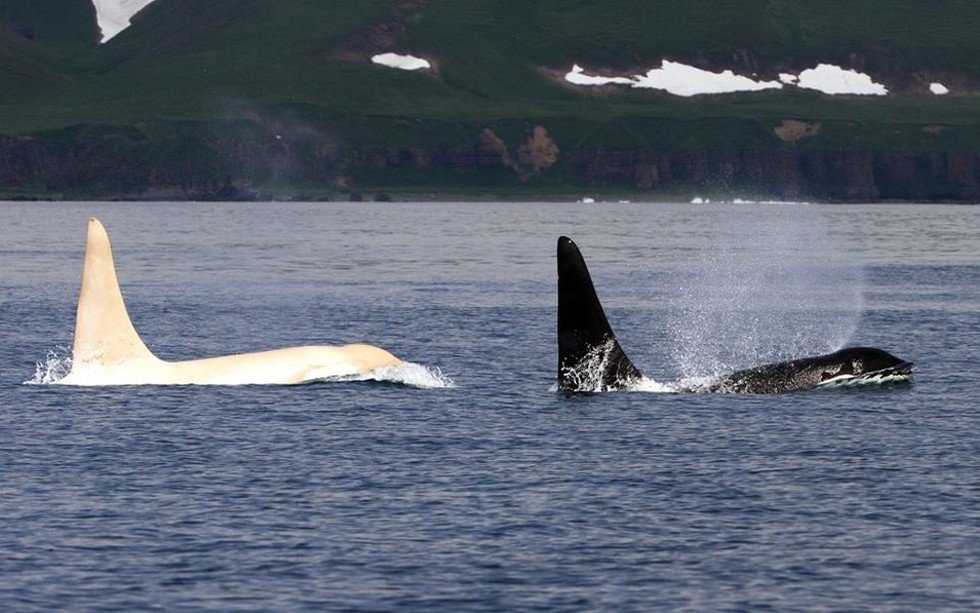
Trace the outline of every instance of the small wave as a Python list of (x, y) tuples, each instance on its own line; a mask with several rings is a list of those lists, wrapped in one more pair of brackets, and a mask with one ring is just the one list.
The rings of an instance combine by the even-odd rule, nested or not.
[(35, 372), (33, 378), (23, 383), (26, 385), (45, 385), (56, 384), (70, 372), (72, 364), (71, 353), (70, 349), (63, 347), (59, 347), (53, 350), (49, 350), (44, 360), (35, 363)]
[(398, 365), (379, 368), (363, 373), (342, 377), (335, 380), (346, 381), (374, 381), (395, 383), (421, 389), (438, 389), (455, 387), (455, 382), (438, 368), (410, 362), (405, 362)]

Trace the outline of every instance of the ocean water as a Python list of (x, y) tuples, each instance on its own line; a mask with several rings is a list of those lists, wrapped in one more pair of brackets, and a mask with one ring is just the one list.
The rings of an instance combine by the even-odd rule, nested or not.
[[(432, 611), (729, 610), (980, 610), (980, 207), (928, 205), (829, 206), (758, 204), (525, 204), (477, 203), (375, 204), (0, 203), (0, 608), (11, 611), (254, 610)], [(181, 359), (302, 344), (375, 343), (425, 368), (419, 378), (296, 386), (77, 388), (35, 383), (56, 375), (70, 346), (87, 217), (102, 219), (113, 241), (119, 276), (135, 326), (158, 356)], [(581, 246), (620, 342), (646, 376), (660, 383), (855, 345), (879, 346), (918, 365), (913, 384), (750, 397), (639, 392), (568, 396), (555, 392), (555, 240), (564, 233)]]

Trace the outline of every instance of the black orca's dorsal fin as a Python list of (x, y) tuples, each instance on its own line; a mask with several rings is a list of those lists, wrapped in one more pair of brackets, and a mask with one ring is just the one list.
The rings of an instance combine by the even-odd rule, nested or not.
[(643, 377), (622, 350), (609, 324), (597, 295), (586, 264), (577, 246), (570, 238), (563, 236), (558, 239), (557, 252), (558, 282), (558, 344), (559, 352), (558, 371), (559, 387), (566, 391), (605, 391), (625, 388)]

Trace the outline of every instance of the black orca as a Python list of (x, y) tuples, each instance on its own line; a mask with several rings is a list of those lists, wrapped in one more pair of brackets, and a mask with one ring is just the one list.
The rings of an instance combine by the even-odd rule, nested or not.
[[(609, 324), (597, 295), (586, 264), (578, 248), (570, 238), (563, 236), (558, 239), (557, 253), (558, 269), (558, 388), (568, 392), (596, 392), (628, 389), (635, 386), (643, 377), (639, 370), (625, 354)], [(677, 391), (758, 394), (784, 393), (819, 387), (847, 386), (871, 383), (905, 382), (911, 379), (914, 365), (880, 349), (854, 346), (830, 354), (764, 365), (731, 373), (696, 384), (678, 386)]]
[(903, 360), (883, 350), (869, 347), (846, 348), (830, 354), (770, 364), (737, 371), (701, 385), (694, 385), (683, 388), (684, 391), (759, 394), (769, 394), (796, 391), (818, 387), (840, 387), (874, 383), (889, 383), (910, 381), (915, 364)]

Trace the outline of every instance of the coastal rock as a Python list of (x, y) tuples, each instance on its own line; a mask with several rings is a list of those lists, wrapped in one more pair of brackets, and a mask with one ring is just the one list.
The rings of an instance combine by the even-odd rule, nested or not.
[(428, 185), (463, 192), (472, 185), (519, 186), (560, 179), (560, 185), (635, 190), (653, 199), (687, 192), (741, 194), (767, 198), (851, 202), (892, 200), (972, 202), (980, 198), (980, 154), (965, 152), (868, 151), (831, 148), (743, 148), (683, 149), (644, 147), (581, 147), (561, 150), (543, 126), (531, 126), (518, 146), (511, 148), (489, 128), (474, 142), (457, 146), (349, 147), (312, 138), (307, 142), (245, 131), (213, 137), (195, 132), (175, 133), (161, 138), (134, 131), (90, 128), (28, 136), (0, 137), (0, 197), (253, 200), (269, 193), (299, 197), (368, 189), (383, 185), (386, 193), (397, 192), (399, 185)]

